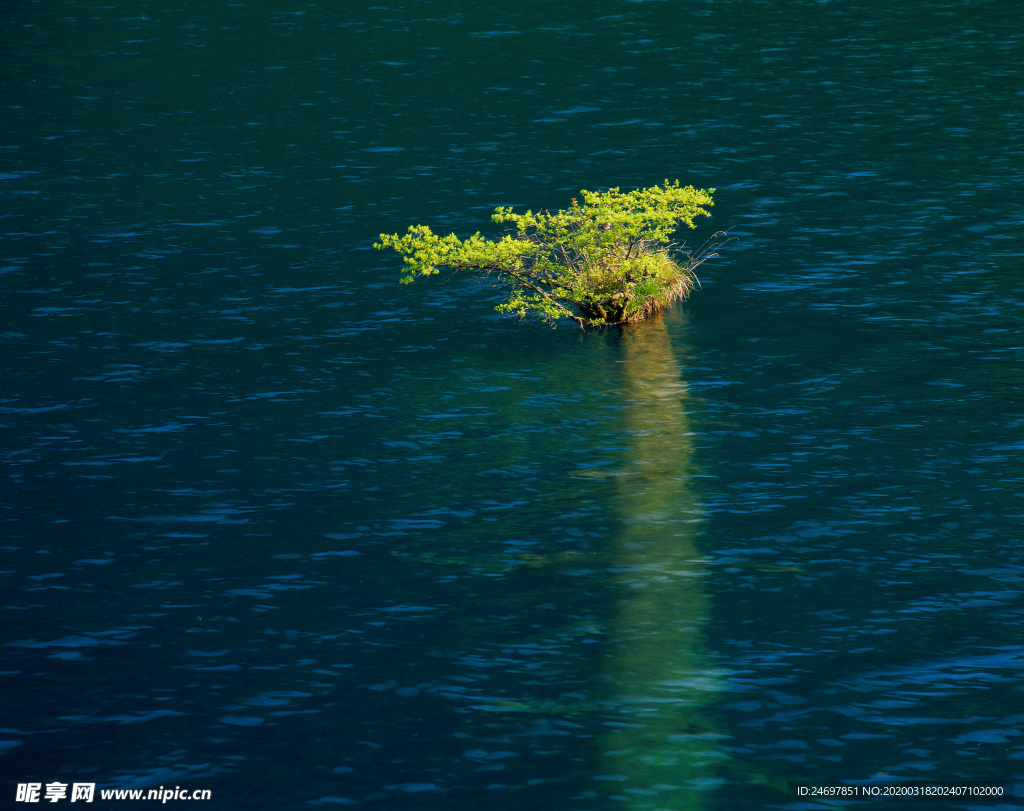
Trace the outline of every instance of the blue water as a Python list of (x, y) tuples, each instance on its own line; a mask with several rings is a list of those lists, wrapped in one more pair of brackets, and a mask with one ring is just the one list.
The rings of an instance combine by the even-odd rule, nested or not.
[[(0, 111), (0, 481), (4, 590), (0, 789), (13, 801), (18, 783), (88, 782), (103, 788), (209, 788), (217, 808), (524, 809), (800, 809), (846, 807), (794, 798), (786, 783), (883, 786), (915, 780), (980, 785), (1024, 784), (1021, 614), (1024, 417), (1021, 401), (1023, 55), (1020, 9), (1003, 0), (892, 4), (872, 0), (522, 3), (511, 7), (431, 0), (381, 4), (12, 1), (6, 9)], [(493, 207), (563, 208), (581, 188), (643, 188), (668, 178), (716, 189), (714, 216), (690, 241), (727, 227), (737, 239), (701, 269), (701, 290), (656, 321), (602, 333), (515, 323), (492, 312), (502, 293), (469, 275), (398, 285), (398, 258), (371, 250), (377, 235), (422, 222), (441, 232), (490, 233)], [(914, 802), (914, 808), (1017, 808), (1007, 797)]]

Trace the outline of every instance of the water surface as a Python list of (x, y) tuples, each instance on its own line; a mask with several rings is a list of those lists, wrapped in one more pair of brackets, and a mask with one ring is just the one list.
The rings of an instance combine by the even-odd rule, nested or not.
[[(4, 593), (3, 792), (25, 781), (96, 782), (100, 787), (210, 787), (218, 804), (274, 809), (342, 805), (387, 809), (801, 809), (786, 781), (871, 784), (918, 779), (1006, 784), (1020, 779), (1023, 415), (1020, 390), (1022, 49), (1018, 10), (1007, 2), (577, 2), (496, 7), (428, 0), (387, 5), (13, 2), (5, 13), (0, 233)], [(492, 312), (501, 294), (469, 276), (397, 286), (397, 258), (372, 252), (374, 237), (420, 222), (464, 235), (488, 229), (495, 205), (560, 208), (581, 188), (642, 187), (670, 178), (717, 190), (712, 224), (740, 238), (702, 269), (702, 290), (661, 319), (621, 332), (519, 325)]]

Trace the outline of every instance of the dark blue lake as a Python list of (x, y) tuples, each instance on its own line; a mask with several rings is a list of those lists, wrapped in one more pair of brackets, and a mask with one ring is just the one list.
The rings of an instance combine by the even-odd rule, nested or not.
[[(1024, 268), (1024, 17), (1009, 0), (697, 0), (486, 3), (428, 0), (392, 3), (9, 0), (4, 7), (0, 97), (0, 535), (2, 584), (0, 792), (16, 808), (17, 784), (96, 783), (96, 808), (146, 804), (100, 800), (100, 789), (209, 788), (209, 808), (267, 810), (349, 806), (384, 811), (729, 811), (871, 807), (930, 809), (1018, 808), (1019, 799), (824, 801), (795, 797), (788, 784), (1024, 786)], [(377, 236), (423, 222), (439, 232), (500, 234), (488, 217), (496, 206), (561, 209), (582, 189), (648, 187), (668, 179), (715, 190), (714, 217), (686, 236), (696, 243), (720, 228), (738, 238), (700, 269), (701, 289), (657, 319), (604, 332), (518, 323), (493, 312), (502, 293), (470, 274), (398, 285), (400, 258), (371, 249)]]

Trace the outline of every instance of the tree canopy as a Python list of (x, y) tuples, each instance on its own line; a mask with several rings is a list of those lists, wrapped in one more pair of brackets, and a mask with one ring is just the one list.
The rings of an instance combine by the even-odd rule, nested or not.
[(603, 192), (581, 191), (568, 210), (516, 213), (509, 207), (498, 207), (492, 216), (493, 222), (510, 226), (498, 240), (485, 237), (478, 232), (463, 240), (454, 235), (438, 236), (425, 225), (410, 226), (406, 234), (381, 234), (375, 249), (392, 248), (403, 256), (402, 283), (410, 283), (418, 276), (432, 276), (446, 267), (456, 271), (472, 269), (494, 277), (509, 294), (496, 310), (524, 317), (535, 316), (554, 325), (560, 318), (569, 318), (584, 326), (601, 326), (642, 320), (674, 301), (685, 299), (697, 281), (694, 269), (713, 255), (724, 232), (717, 232), (696, 252), (670, 239), (682, 224), (694, 229), (696, 216), (710, 216), (713, 189), (701, 190), (666, 180), (663, 185), (626, 192), (614, 187)]

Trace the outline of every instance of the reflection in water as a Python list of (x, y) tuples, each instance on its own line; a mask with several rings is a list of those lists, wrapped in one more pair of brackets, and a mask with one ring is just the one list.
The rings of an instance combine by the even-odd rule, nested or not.
[[(614, 729), (605, 737), (601, 779), (620, 782), (615, 794), (633, 809), (697, 809), (708, 805), (709, 792), (718, 782), (715, 769), (725, 756), (717, 746), (718, 735), (702, 715), (721, 679), (702, 647), (702, 628), (710, 612), (703, 586), (705, 567), (694, 544), (702, 513), (690, 486), (692, 447), (684, 404), (686, 393), (664, 319), (629, 327), (623, 337), (626, 358), (622, 364), (625, 382), (623, 423), (628, 436), (625, 454), (628, 475), (618, 477), (617, 504), (622, 523), (615, 545), (615, 564), (621, 596), (610, 638), (611, 659), (607, 671), (620, 715), (610, 722)], [(669, 322), (682, 314), (667, 314)]]

